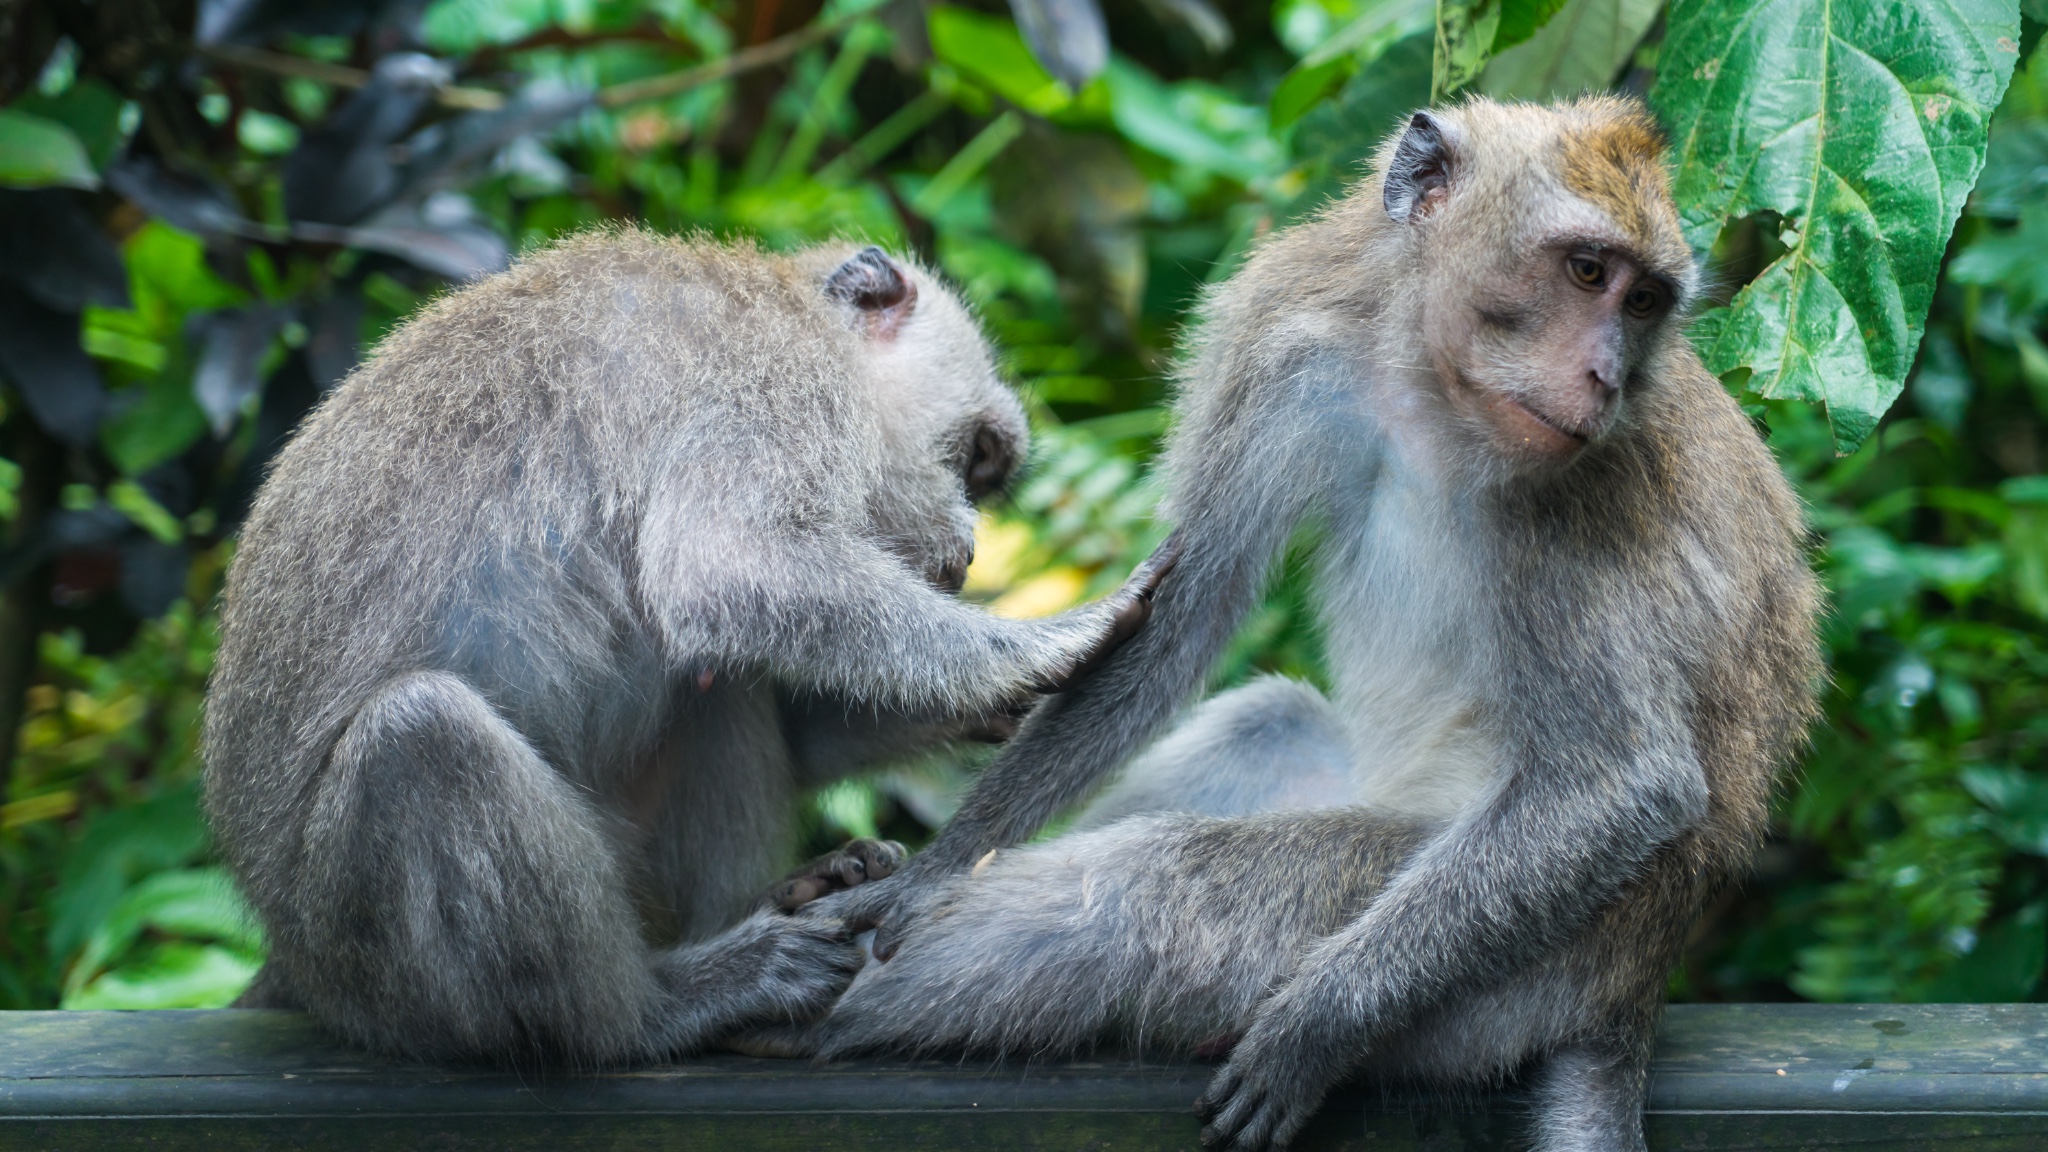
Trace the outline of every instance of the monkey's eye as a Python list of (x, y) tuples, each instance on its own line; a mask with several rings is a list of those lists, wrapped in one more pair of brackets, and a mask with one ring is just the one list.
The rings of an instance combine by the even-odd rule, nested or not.
[(1624, 299), (1624, 306), (1630, 314), (1639, 318), (1646, 318), (1660, 309), (1664, 303), (1664, 294), (1662, 290), (1652, 285), (1644, 285), (1633, 288)]
[(1605, 263), (1595, 257), (1584, 255), (1573, 255), (1567, 259), (1568, 272), (1577, 284), (1589, 288), (1599, 288), (1605, 281)]

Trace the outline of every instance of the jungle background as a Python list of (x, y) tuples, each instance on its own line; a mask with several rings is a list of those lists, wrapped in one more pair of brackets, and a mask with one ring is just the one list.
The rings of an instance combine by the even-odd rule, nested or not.
[[(1677, 196), (1714, 288), (1694, 338), (1764, 431), (1811, 508), (1814, 557), (1832, 592), (1826, 718), (1787, 784), (1757, 874), (1710, 909), (1671, 984), (1677, 999), (2020, 1000), (2040, 997), (2048, 942), (2048, 52), (2039, 42), (2048, 1), (1497, 0), (720, 0), (0, 0), (0, 742), (13, 749), (0, 816), (0, 1007), (182, 1007), (226, 1004), (256, 969), (264, 944), (210, 853), (197, 806), (195, 728), (215, 640), (213, 605), (235, 532), (266, 463), (309, 407), (421, 301), (565, 232), (610, 221), (755, 239), (774, 249), (854, 235), (915, 255), (951, 278), (976, 305), (1032, 413), (1037, 440), (1031, 472), (985, 520), (968, 594), (1016, 615), (1049, 612), (1110, 588), (1162, 535), (1146, 470), (1165, 428), (1171, 361), (1203, 286), (1226, 277), (1251, 244), (1336, 194), (1404, 111), (1463, 90), (1534, 99), (1603, 88), (1644, 96), (1673, 136)], [(878, 831), (917, 844), (943, 819), (975, 759), (964, 753), (827, 789), (806, 810), (814, 845)], [(1318, 679), (1318, 640), (1306, 616), (1304, 539), (1215, 674), (1219, 686), (1268, 670)]]

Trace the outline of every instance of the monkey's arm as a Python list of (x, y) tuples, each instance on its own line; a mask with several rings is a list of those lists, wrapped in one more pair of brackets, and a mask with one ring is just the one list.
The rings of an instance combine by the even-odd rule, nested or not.
[(643, 587), (678, 669), (766, 674), (789, 689), (818, 693), (878, 708), (934, 716), (981, 716), (1054, 688), (1143, 626), (1160, 573), (1171, 564), (1171, 554), (1156, 556), (1121, 589), (1100, 601), (1044, 620), (1007, 620), (939, 591), (875, 542), (828, 526), (797, 534), (786, 528), (738, 524), (656, 536), (669, 542), (643, 552)]
[[(1659, 849), (1704, 818), (1709, 794), (1669, 679), (1615, 655), (1610, 645), (1586, 643), (1601, 659), (1557, 658), (1578, 667), (1552, 673), (1547, 691), (1538, 676), (1521, 678), (1501, 727), (1521, 734), (1508, 750), (1511, 772), (1495, 794), (1422, 850), (1360, 918), (1310, 949), (1296, 975), (1265, 1006), (1198, 1106), (1208, 1121), (1205, 1144), (1249, 1151), (1288, 1141), (1313, 1112), (1326, 1089), (1355, 1065), (1370, 1046), (1434, 1001), (1520, 968), (1578, 932)], [(1616, 667), (1642, 672), (1652, 684), (1621, 685)]]

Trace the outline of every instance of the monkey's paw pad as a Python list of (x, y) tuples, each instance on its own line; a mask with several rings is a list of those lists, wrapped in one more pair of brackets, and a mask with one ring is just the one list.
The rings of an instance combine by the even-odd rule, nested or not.
[(900, 868), (907, 856), (907, 850), (899, 842), (859, 838), (803, 866), (786, 878), (771, 894), (773, 904), (784, 912), (794, 911), (830, 893), (854, 887), (869, 881), (887, 878)]
[(1194, 1107), (1204, 1126), (1200, 1137), (1205, 1148), (1233, 1152), (1258, 1152), (1286, 1147), (1314, 1112), (1320, 1100), (1320, 1089), (1308, 1085), (1315, 1078), (1289, 1072), (1275, 1061), (1244, 1057), (1243, 1050), (1218, 1072)]

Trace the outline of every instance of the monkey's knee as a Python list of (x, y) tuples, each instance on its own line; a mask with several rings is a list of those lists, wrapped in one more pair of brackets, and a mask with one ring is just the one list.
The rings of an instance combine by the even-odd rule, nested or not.
[(1342, 805), (1352, 801), (1349, 749), (1341, 727), (1328, 701), (1310, 684), (1271, 675), (1204, 701), (1186, 720), (1139, 757), (1077, 818), (1076, 827), (1097, 827), (1142, 811), (1177, 811), (1225, 817)]
[(441, 673), (420, 673), (394, 681), (362, 708), (333, 750), (310, 814), (294, 894), (295, 930), (281, 935), (274, 953), (309, 1008), (352, 1038), (375, 1047), (419, 1056), (550, 1057), (596, 1061), (632, 1055), (652, 991), (638, 934), (606, 837), (565, 780), (464, 680)]

